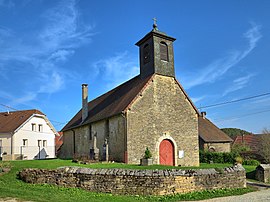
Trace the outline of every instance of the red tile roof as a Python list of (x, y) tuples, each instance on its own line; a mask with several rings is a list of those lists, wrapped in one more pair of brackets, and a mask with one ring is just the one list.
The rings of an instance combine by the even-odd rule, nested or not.
[(63, 132), (58, 132), (59, 136), (56, 135), (55, 138), (55, 143), (56, 151), (60, 148), (63, 143)]
[(226, 134), (215, 125), (209, 120), (200, 116), (198, 120), (199, 120), (198, 127), (199, 125), (199, 137), (203, 139), (205, 143), (206, 142), (233, 142), (233, 140)]
[(7, 112), (1, 112), (0, 115), (0, 133), (8, 133), (13, 132), (20, 126), (29, 118), (34, 114), (37, 114), (44, 115), (43, 113), (38, 110), (34, 109), (30, 109), (32, 110), (13, 111)]
[(259, 150), (258, 146), (259, 148), (259, 141), (260, 135), (257, 135), (251, 134), (249, 135), (237, 136), (234, 141), (233, 143), (233, 147), (235, 145), (242, 145), (244, 144), (250, 147), (251, 151), (257, 151)]

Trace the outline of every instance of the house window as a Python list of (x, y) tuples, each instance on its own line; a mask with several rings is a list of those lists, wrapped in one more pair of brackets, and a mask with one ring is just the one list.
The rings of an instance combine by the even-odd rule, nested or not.
[(38, 125), (38, 130), (39, 132), (43, 132), (43, 125), (41, 124)]
[(34, 123), (32, 123), (32, 131), (36, 131), (36, 124)]
[(38, 140), (38, 147), (41, 147), (42, 145), (42, 140)]
[(43, 140), (43, 147), (47, 147), (47, 140)]
[(164, 42), (160, 42), (160, 59), (165, 61), (169, 61), (168, 58), (168, 47), (166, 43)]
[(23, 146), (28, 146), (28, 139), (23, 139)]

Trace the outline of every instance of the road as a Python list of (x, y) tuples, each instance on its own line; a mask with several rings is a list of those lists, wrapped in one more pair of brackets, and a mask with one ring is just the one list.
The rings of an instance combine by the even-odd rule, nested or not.
[(199, 201), (202, 202), (270, 202), (270, 189), (266, 189), (264, 190), (257, 191), (255, 192), (251, 192), (243, 195), (237, 196), (222, 197), (218, 198), (203, 200)]

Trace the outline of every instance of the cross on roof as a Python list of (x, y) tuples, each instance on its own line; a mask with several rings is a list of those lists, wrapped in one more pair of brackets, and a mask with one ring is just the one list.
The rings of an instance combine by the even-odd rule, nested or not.
[(154, 16), (153, 21), (154, 21), (153, 28), (154, 30), (158, 30), (157, 25), (157, 20)]

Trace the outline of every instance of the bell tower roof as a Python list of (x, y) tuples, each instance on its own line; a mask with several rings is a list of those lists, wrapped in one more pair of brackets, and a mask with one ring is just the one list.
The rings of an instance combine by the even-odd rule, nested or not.
[(175, 77), (174, 64), (173, 43), (176, 39), (167, 35), (166, 33), (159, 31), (156, 22), (155, 17), (154, 20), (153, 29), (140, 40), (136, 44), (140, 50), (140, 74), (142, 78), (144, 78), (152, 74), (159, 74), (161, 75)]

